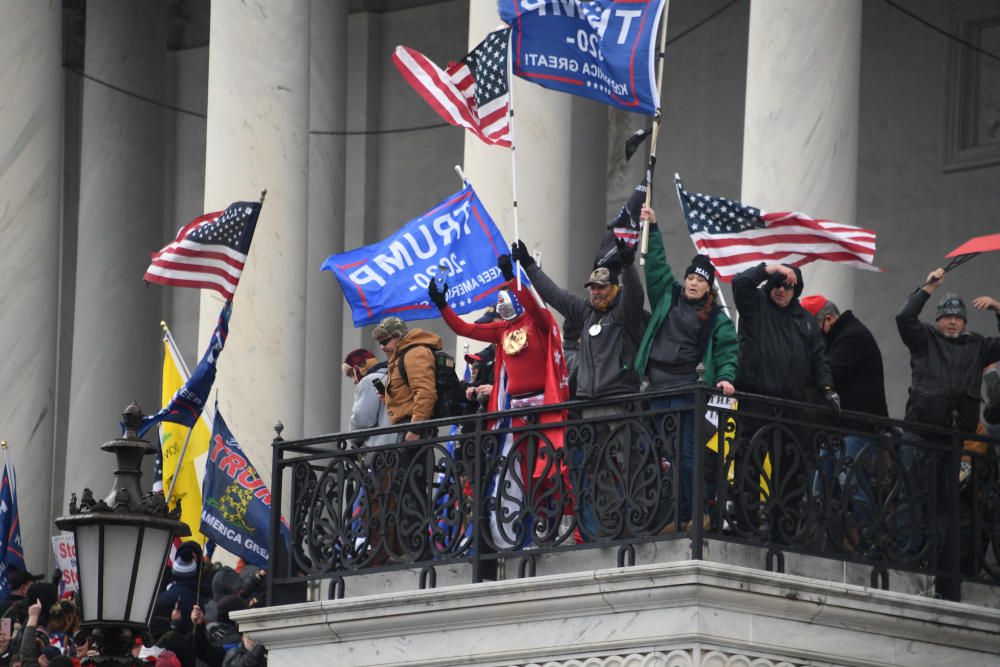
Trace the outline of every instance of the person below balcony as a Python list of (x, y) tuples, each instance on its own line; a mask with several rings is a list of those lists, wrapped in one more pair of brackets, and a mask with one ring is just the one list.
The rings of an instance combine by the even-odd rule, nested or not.
[[(683, 284), (676, 280), (667, 259), (663, 240), (653, 209), (644, 206), (640, 216), (650, 224), (649, 249), (645, 266), (646, 287), (652, 314), (636, 356), (636, 369), (639, 374), (648, 373), (650, 392), (692, 385), (698, 380), (697, 365), (703, 363), (705, 382), (711, 387), (719, 388), (725, 395), (732, 395), (738, 367), (738, 345), (736, 331), (730, 319), (717, 302), (717, 293), (714, 288), (715, 269), (707, 255), (697, 254), (684, 273)], [(678, 513), (680, 522), (689, 522), (692, 514), (692, 491), (694, 452), (694, 413), (688, 408), (680, 421), (680, 489)], [(650, 399), (650, 408), (657, 413), (681, 406), (691, 406), (691, 394)], [(663, 434), (662, 415), (657, 418), (658, 431)]]

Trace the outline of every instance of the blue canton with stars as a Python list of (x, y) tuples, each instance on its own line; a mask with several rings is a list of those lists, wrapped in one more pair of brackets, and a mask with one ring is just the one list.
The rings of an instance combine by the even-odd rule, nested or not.
[(476, 81), (475, 98), (477, 107), (481, 109), (490, 102), (508, 94), (507, 71), (507, 44), (509, 37), (510, 29), (495, 31), (489, 34), (486, 39), (462, 60), (469, 68)]
[(745, 205), (737, 201), (700, 194), (691, 194), (684, 189), (679, 179), (675, 180), (688, 228), (691, 234), (702, 232), (712, 234), (733, 234), (761, 228), (765, 226), (760, 209)]
[(238, 202), (229, 206), (216, 220), (199, 226), (186, 236), (185, 240), (210, 245), (223, 245), (235, 251), (245, 255), (249, 252), (249, 248), (257, 221), (257, 213), (261, 204), (254, 202)]

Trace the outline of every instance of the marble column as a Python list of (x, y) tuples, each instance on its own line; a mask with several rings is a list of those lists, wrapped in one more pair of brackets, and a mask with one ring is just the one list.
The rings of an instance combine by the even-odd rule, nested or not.
[[(309, 306), (306, 316), (305, 392), (303, 410), (303, 434), (308, 435), (335, 432), (341, 427), (341, 394), (346, 382), (339, 367), (346, 352), (342, 347), (343, 296), (332, 275), (318, 269), (329, 254), (344, 251), (345, 135), (309, 135), (309, 184), (308, 241), (306, 253), (306, 293)], [(346, 123), (347, 35), (347, 0), (311, 0), (310, 129), (320, 131), (343, 131)]]
[[(607, 146), (607, 108), (601, 105), (563, 93), (548, 90), (514, 76), (512, 88), (515, 111), (515, 131), (519, 235), (529, 249), (539, 260), (544, 271), (560, 286), (583, 295), (583, 285), (589, 275), (605, 224), (605, 201)], [(508, 149), (488, 145), (466, 132), (464, 159), (465, 173), (508, 241), (515, 239), (513, 211), (511, 156)], [(469, 21), (469, 49), (473, 48), (500, 23), (494, 3), (471, 3)], [(456, 351), (460, 354), (466, 341), (459, 338)], [(471, 350), (477, 350), (479, 344), (472, 341)]]
[[(100, 452), (98, 446), (120, 434), (120, 413), (134, 399), (148, 414), (159, 409), (161, 350), (160, 317), (161, 287), (144, 288), (142, 280), (151, 252), (161, 246), (163, 210), (163, 108), (88, 79), (83, 90), (81, 165), (74, 321), (64, 495), (89, 487), (102, 496), (111, 488), (113, 458)], [(166, 41), (166, 1), (135, 3), (118, 0), (91, 0), (87, 5), (84, 68), (91, 77), (150, 99), (162, 99)]]
[(45, 570), (51, 550), (48, 539), (53, 530), (50, 521), (56, 378), (60, 261), (61, 168), (63, 120), (63, 79), (61, 68), (62, 3), (11, 2), (0, 2), (0, 86), (5, 99), (0, 117), (0, 248), (0, 311), (5, 326), (0, 327), (0, 374), (4, 387), (0, 404), (0, 438), (9, 442), (9, 451), (17, 473), (22, 542), (28, 567), (36, 571)]
[[(362, 12), (350, 15), (348, 31), (348, 54), (347, 89), (351, 91), (351, 98), (346, 110), (346, 126), (353, 131), (378, 130), (381, 100), (382, 76), (381, 60), (385, 57), (381, 39), (382, 23), (380, 15), (372, 12)], [(344, 173), (345, 191), (351, 194), (344, 203), (343, 249), (352, 249), (364, 246), (379, 240), (378, 138), (375, 134), (354, 134), (345, 138), (346, 152), (350, 157), (351, 168)], [(341, 332), (341, 346), (344, 353), (359, 347), (373, 349), (378, 356), (370, 332), (373, 327), (355, 328), (350, 311), (338, 286), (338, 298), (344, 305)], [(341, 393), (340, 408), (343, 429), (350, 426), (348, 422), (354, 398), (353, 390), (347, 385)]]
[[(310, 68), (310, 1), (306, 0), (279, 2), (221, 0), (212, 3), (211, 14), (205, 197), (205, 210), (219, 210), (236, 200), (257, 199), (262, 189), (268, 191), (242, 278), (235, 295), (230, 334), (220, 360), (216, 385), (221, 413), (264, 478), (270, 480), (272, 426), (280, 419), (286, 427), (285, 438), (302, 436), (306, 307), (306, 249), (308, 220), (309, 102)], [(206, 346), (223, 302), (214, 292), (203, 291), (201, 304), (200, 347)]]
[[(815, 217), (856, 225), (858, 130), (862, 10), (861, 0), (772, 0), (752, 2), (750, 13), (741, 201), (770, 211), (797, 210)], [(854, 270), (826, 262), (808, 264), (804, 273), (806, 294), (822, 293), (845, 310), (854, 306)]]

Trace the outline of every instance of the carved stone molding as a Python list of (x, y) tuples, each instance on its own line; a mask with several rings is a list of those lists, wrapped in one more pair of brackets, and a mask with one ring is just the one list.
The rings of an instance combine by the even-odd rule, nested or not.
[(516, 665), (510, 667), (804, 667), (807, 663), (797, 661), (791, 662), (783, 660), (778, 661), (768, 658), (721, 652), (716, 650), (679, 649), (668, 652), (633, 653), (625, 655), (615, 655)]

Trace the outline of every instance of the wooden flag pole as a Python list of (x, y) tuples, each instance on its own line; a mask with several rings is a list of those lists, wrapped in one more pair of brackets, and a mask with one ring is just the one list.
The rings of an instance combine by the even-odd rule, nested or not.
[[(169, 509), (172, 496), (184, 459), (194, 427), (193, 424), (188, 430), (186, 437), (184, 442), (173, 474), (169, 488), (165, 496), (165, 501)], [(161, 320), (161, 326), (164, 331), (165, 340), (173, 349), (175, 358), (179, 361), (186, 376), (185, 383), (190, 378), (190, 374), (175, 344), (168, 328), (165, 322)], [(201, 419), (201, 415), (199, 415), (195, 423)]]
[[(653, 122), (650, 149), (646, 172), (647, 188), (645, 202), (646, 207), (650, 207), (653, 185), (652, 178), (656, 155), (656, 148), (662, 117), (662, 102), (657, 107)], [(667, 23), (669, 12), (670, 0), (665, 0), (660, 25), (660, 36), (657, 56), (657, 91), (662, 101), (662, 86), (665, 52), (667, 37)], [(641, 266), (645, 264), (646, 257), (648, 250), (649, 228), (647, 222), (642, 223), (639, 261)]]
[[(508, 131), (510, 139), (512, 186), (513, 219), (515, 243), (520, 242), (519, 227), (516, 167), (516, 145), (515, 141), (513, 80), (512, 49), (512, 41), (513, 31), (511, 30), (508, 37), (507, 56), (508, 111)], [(520, 262), (515, 262), (515, 273), (517, 280), (517, 289), (521, 290), (521, 271)]]

